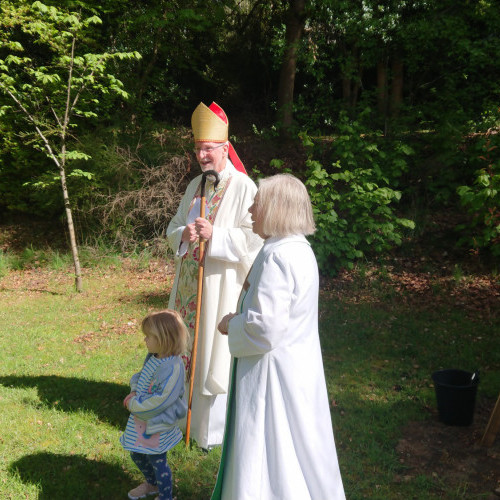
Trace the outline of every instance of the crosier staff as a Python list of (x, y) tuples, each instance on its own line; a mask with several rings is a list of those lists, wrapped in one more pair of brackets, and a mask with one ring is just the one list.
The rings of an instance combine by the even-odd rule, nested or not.
[[(191, 415), (194, 381), (196, 365), (198, 337), (199, 335), (199, 327), (203, 287), (205, 240), (200, 235), (199, 240), (199, 262), (197, 288), (197, 300), (193, 343), (191, 359), (190, 380), (189, 386), (188, 405), (186, 424), (186, 447), (189, 446)], [(200, 187), (200, 218), (205, 218), (205, 208), (206, 204), (205, 195), (205, 186), (207, 177), (215, 177), (214, 186), (215, 188), (219, 182), (219, 177), (217, 172), (213, 170), (203, 171)]]

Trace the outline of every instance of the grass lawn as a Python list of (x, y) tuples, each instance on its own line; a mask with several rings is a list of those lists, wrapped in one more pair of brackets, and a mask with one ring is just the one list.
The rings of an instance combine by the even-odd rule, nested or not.
[[(123, 499), (142, 477), (118, 442), (128, 416), (121, 403), (128, 390), (128, 378), (141, 367), (145, 351), (138, 324), (146, 313), (167, 305), (172, 277), (164, 262), (152, 261), (137, 267), (132, 261), (122, 260), (84, 270), (84, 294), (75, 294), (69, 266), (54, 270), (47, 265), (20, 270), (5, 269), (0, 280), (0, 420), (3, 430), (0, 440), (0, 499)], [(426, 425), (447, 432), (437, 420), (431, 374), (442, 367), (481, 371), (477, 406), (490, 412), (500, 390), (500, 343), (499, 284), (493, 277), (401, 272), (382, 267), (359, 270), (322, 284), (320, 328), (335, 436), (347, 499), (379, 499), (486, 498), (500, 477), (486, 474), (488, 469), (500, 471), (500, 435), (492, 449), (483, 452), (483, 472), (472, 469), (461, 476), (436, 475), (423, 458), (419, 468), (401, 454), (401, 444), (409, 425)], [(209, 499), (220, 457), (219, 449), (206, 454), (194, 446), (187, 450), (182, 442), (169, 455), (178, 500)], [(473, 428), (465, 428), (454, 432), (471, 433)]]

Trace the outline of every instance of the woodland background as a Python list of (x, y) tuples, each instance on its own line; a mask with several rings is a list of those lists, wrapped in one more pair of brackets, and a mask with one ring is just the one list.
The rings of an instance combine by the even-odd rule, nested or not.
[[(166, 252), (162, 236), (188, 180), (200, 171), (191, 152), (190, 115), (198, 103), (216, 101), (229, 115), (231, 140), (253, 178), (288, 170), (301, 178), (309, 188), (319, 229), (312, 240), (323, 275), (333, 275), (359, 261), (388, 253), (397, 245), (415, 246), (429, 239), (446, 253), (454, 253), (495, 270), (500, 252), (499, 183), (500, 5), (489, 0), (344, 1), (340, 0), (227, 0), (121, 1), (66, 0), (53, 2), (2, 1), (0, 25), (0, 217), (7, 222), (29, 218), (61, 226), (61, 236), (74, 245), (109, 245), (123, 252), (143, 251)], [(442, 229), (437, 240), (433, 230), (438, 226)]]
[[(230, 138), (252, 178), (290, 171), (306, 183), (313, 203), (318, 231), (311, 238), (321, 271), (320, 334), (333, 424), (346, 495), (351, 499), (499, 499), (500, 437), (489, 447), (479, 445), (497, 398), (500, 384), (500, 203), (500, 2), (492, 0), (288, 0), (142, 0), (137, 2), (78, 0), (41, 2), (2, 0), (0, 7), (0, 395), (3, 437), (0, 441), (0, 497), (13, 499), (120, 498), (142, 478), (118, 442), (128, 416), (121, 406), (131, 373), (141, 365), (144, 349), (138, 323), (149, 310), (166, 307), (175, 269), (163, 235), (189, 180), (200, 172), (194, 154), (189, 118), (199, 102), (218, 102), (229, 116)], [(439, 421), (431, 373), (453, 367), (481, 373), (473, 425), (465, 427), (446, 426)], [(221, 453), (178, 446), (169, 455), (178, 499), (210, 498)]]

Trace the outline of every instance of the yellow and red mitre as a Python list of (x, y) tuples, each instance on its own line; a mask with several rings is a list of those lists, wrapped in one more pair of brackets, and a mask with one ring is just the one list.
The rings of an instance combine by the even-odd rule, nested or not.
[[(228, 120), (227, 116), (221, 107), (214, 102), (208, 107), (201, 102), (194, 111), (191, 118), (191, 124), (195, 142), (211, 142), (222, 143), (228, 141)], [(231, 143), (229, 143), (229, 149), (228, 154), (231, 161), (236, 169), (246, 174), (247, 173), (244, 166), (235, 151)]]
[(201, 141), (210, 142), (226, 142), (228, 139), (228, 119), (224, 112), (216, 103), (212, 103), (209, 109), (205, 104), (200, 103), (193, 112), (191, 122), (195, 142)]

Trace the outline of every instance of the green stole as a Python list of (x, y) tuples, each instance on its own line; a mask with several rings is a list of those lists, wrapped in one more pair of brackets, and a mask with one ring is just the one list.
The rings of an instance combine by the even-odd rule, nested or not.
[[(233, 358), (228, 396), (228, 400), (226, 414), (226, 421), (224, 433), (224, 438), (222, 448), (221, 458), (215, 486), (210, 500), (221, 500), (224, 471), (226, 463), (227, 451), (229, 445), (228, 441), (232, 437), (232, 433), (234, 422), (231, 416), (235, 414), (234, 410), (236, 386), (236, 378), (238, 358), (234, 357)], [(253, 268), (251, 268), (243, 285), (243, 287), (238, 300), (237, 310), (241, 315), (243, 307), (243, 303), (249, 287), (248, 276)]]

